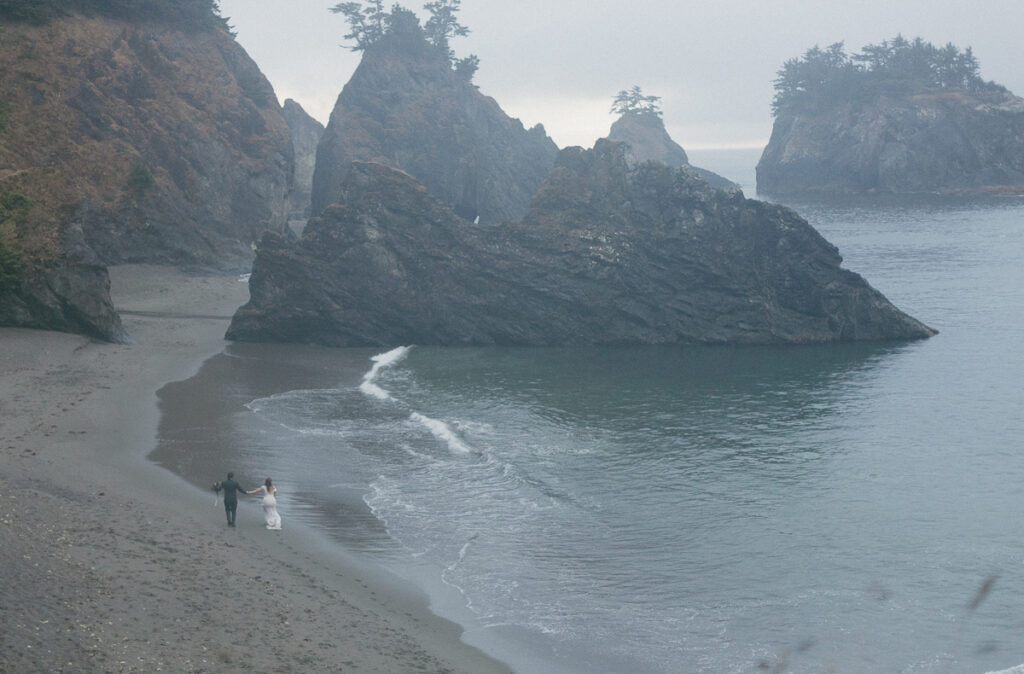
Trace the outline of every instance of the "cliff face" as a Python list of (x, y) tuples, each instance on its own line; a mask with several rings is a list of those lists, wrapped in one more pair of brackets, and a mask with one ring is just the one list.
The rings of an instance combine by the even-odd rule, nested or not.
[(883, 97), (874, 104), (849, 103), (821, 113), (781, 112), (775, 122), (771, 138), (757, 166), (757, 191), (767, 194), (895, 192), (899, 193), (959, 191), (1024, 190), (1024, 99), (1005, 93), (970, 94), (954, 92), (918, 95), (901, 99)]
[(558, 148), (539, 125), (527, 131), (517, 119), (509, 118), (492, 98), (487, 97), (450, 67), (446, 54), (428, 43), (417, 25), (393, 30), (365, 51), (362, 61), (340, 95), (318, 149), (312, 203), (314, 216), (339, 199), (339, 188), (351, 160), (374, 161), (403, 170), (418, 179), (428, 191), (464, 218), (489, 223), (519, 220), (526, 212), (531, 197), (550, 169)]
[(312, 185), (315, 167), (317, 147), (324, 132), (324, 126), (308, 114), (298, 103), (288, 98), (283, 104), (283, 114), (291, 134), (295, 160), (294, 185), (291, 200), (291, 214), (292, 219), (308, 218), (311, 213)]
[(457, 217), (409, 176), (376, 163), (354, 163), (342, 187), (342, 199), (309, 223), (306, 234), (296, 243), (270, 233), (261, 241), (250, 282), (251, 301), (236, 313), (227, 336), (234, 340), (315, 342), (334, 346), (420, 344), (518, 344), (522, 345), (768, 343), (927, 337), (935, 332), (899, 311), (855, 273), (841, 269), (838, 252), (793, 211), (711, 188), (687, 168), (673, 169), (658, 163), (633, 164), (625, 144), (599, 140), (593, 150), (570, 148), (562, 152), (522, 223), (478, 227)]
[(665, 127), (662, 118), (656, 114), (640, 112), (642, 113), (626, 113), (613, 123), (608, 136), (609, 140), (624, 142), (630, 145), (638, 162), (655, 161), (663, 163), (672, 168), (686, 166), (692, 169), (712, 186), (721, 189), (731, 189), (739, 187), (734, 183), (710, 171), (692, 166), (684, 149), (673, 140)]
[[(57, 306), (32, 289), (65, 287), (52, 280), (64, 272), (82, 282), (81, 266), (135, 262), (198, 265), (226, 269), (245, 269), (252, 259), (252, 244), (265, 229), (283, 230), (294, 164), (289, 133), (269, 82), (224, 29), (187, 30), (177, 25), (72, 16), (41, 25), (5, 24), (0, 51), (0, 203), (14, 206), (0, 209), (0, 249), (8, 250), (26, 282), (0, 285), (0, 319), (9, 324), (74, 329), (61, 320), (43, 321), (30, 307)], [(105, 281), (77, 291), (106, 297)]]

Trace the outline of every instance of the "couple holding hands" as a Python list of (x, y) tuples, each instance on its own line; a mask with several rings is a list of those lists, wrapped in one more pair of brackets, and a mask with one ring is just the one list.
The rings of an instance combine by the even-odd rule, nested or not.
[(270, 477), (266, 478), (264, 485), (249, 491), (244, 490), (239, 483), (234, 480), (233, 472), (229, 472), (225, 481), (214, 483), (213, 488), (218, 494), (223, 490), (224, 494), (224, 504), (227, 518), (228, 526), (234, 527), (238, 500), (237, 495), (239, 491), (248, 495), (263, 494), (262, 505), (267, 529), (278, 530), (282, 529), (280, 516), (277, 511), (276, 504), (277, 489), (273, 485)]

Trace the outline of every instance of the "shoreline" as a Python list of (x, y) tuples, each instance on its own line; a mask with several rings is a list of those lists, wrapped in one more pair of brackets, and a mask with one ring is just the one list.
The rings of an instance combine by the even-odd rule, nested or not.
[(280, 532), (266, 532), (257, 508), (241, 510), (238, 529), (226, 528), (222, 509), (210, 510), (210, 495), (147, 458), (154, 449), (160, 417), (156, 392), (168, 383), (185, 380), (227, 344), (222, 337), (233, 312), (247, 299), (248, 287), (235, 276), (192, 275), (167, 267), (131, 265), (111, 268), (112, 298), (134, 343), (122, 345), (96, 343), (78, 335), (0, 328), (0, 562), (5, 570), (0, 585), (0, 671), (356, 671), (509, 672), (510, 668), (463, 642), (461, 627), (430, 612), (427, 596), (327, 545), (316, 533), (296, 523)]

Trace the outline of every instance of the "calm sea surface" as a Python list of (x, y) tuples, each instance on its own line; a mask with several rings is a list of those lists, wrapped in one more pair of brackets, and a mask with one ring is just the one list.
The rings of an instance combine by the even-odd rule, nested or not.
[[(339, 542), (426, 589), (439, 612), (463, 623), (468, 639), (525, 672), (989, 672), (1024, 664), (1024, 199), (970, 200), (938, 198), (789, 203), (842, 252), (845, 267), (860, 273), (904, 310), (941, 332), (931, 340), (909, 343), (750, 348), (400, 348), (374, 351), (235, 344), (191, 379), (161, 392), (164, 417), (156, 460), (202, 485), (226, 462), (251, 479), (275, 475), (283, 517), (310, 522)], [(757, 152), (692, 153), (691, 161), (741, 182), (750, 195)]]

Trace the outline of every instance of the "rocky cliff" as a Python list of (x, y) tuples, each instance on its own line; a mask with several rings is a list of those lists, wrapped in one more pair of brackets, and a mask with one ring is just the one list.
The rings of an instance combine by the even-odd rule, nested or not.
[(296, 219), (308, 218), (311, 213), (312, 187), (318, 144), (324, 133), (324, 126), (308, 114), (298, 103), (288, 98), (283, 104), (283, 114), (291, 134), (295, 160), (294, 185), (291, 200), (291, 218)]
[(707, 181), (711, 186), (723, 189), (732, 189), (738, 187), (735, 183), (710, 171), (692, 166), (684, 149), (671, 138), (660, 115), (652, 112), (628, 112), (621, 115), (613, 124), (608, 135), (608, 139), (627, 143), (631, 146), (637, 161), (656, 161), (664, 163), (673, 168), (688, 166)]
[(520, 122), (507, 116), (493, 99), (486, 96), (450, 66), (447, 53), (427, 42), (418, 24), (393, 24), (388, 34), (365, 50), (361, 63), (340, 94), (319, 147), (313, 189), (312, 208), (315, 215), (338, 200), (340, 186), (351, 160), (372, 161), (389, 165), (413, 175), (432, 194), (465, 219), (491, 223), (518, 220), (526, 213), (532, 196), (551, 167), (558, 148), (539, 125), (527, 131)]
[[(90, 297), (85, 306), (104, 305), (98, 315), (111, 313), (104, 272), (92, 272), (93, 266), (129, 262), (168, 263), (241, 270), (251, 264), (253, 243), (265, 229), (284, 230), (293, 169), (290, 135), (270, 84), (223, 26), (211, 25), (193, 29), (178, 22), (127, 20), (106, 16), (85, 17), (72, 14), (41, 25), (5, 23), (0, 50), (0, 255), (1, 261), (0, 320), (5, 324), (77, 330), (71, 316), (80, 313), (60, 288), (73, 288), (80, 299)], [(114, 339), (120, 325), (107, 325), (98, 335)], [(55, 317), (66, 304), (65, 318)]]
[(840, 254), (798, 215), (783, 207), (745, 199), (741, 193), (713, 189), (687, 168), (672, 169), (657, 162), (634, 163), (627, 145), (603, 140), (592, 150), (564, 149), (522, 222), (491, 226), (475, 225), (458, 217), (408, 175), (377, 163), (353, 163), (340, 189), (341, 199), (309, 222), (305, 235), (295, 243), (273, 233), (262, 238), (250, 282), (251, 301), (237, 312), (226, 336), (234, 340), (315, 342), (334, 346), (420, 344), (506, 344), (539, 345), (598, 344), (803, 343), (837, 340), (914, 339), (935, 334), (929, 328), (899, 311), (857, 274), (840, 268)]
[(989, 90), (975, 94), (964, 92), (935, 92), (903, 97), (884, 96), (869, 103), (849, 102), (822, 110), (783, 110), (776, 119), (769, 142), (757, 166), (757, 188), (760, 193), (774, 195), (809, 193), (857, 193), (974, 192), (1008, 190), (1024, 191), (1024, 100), (1009, 93)]

